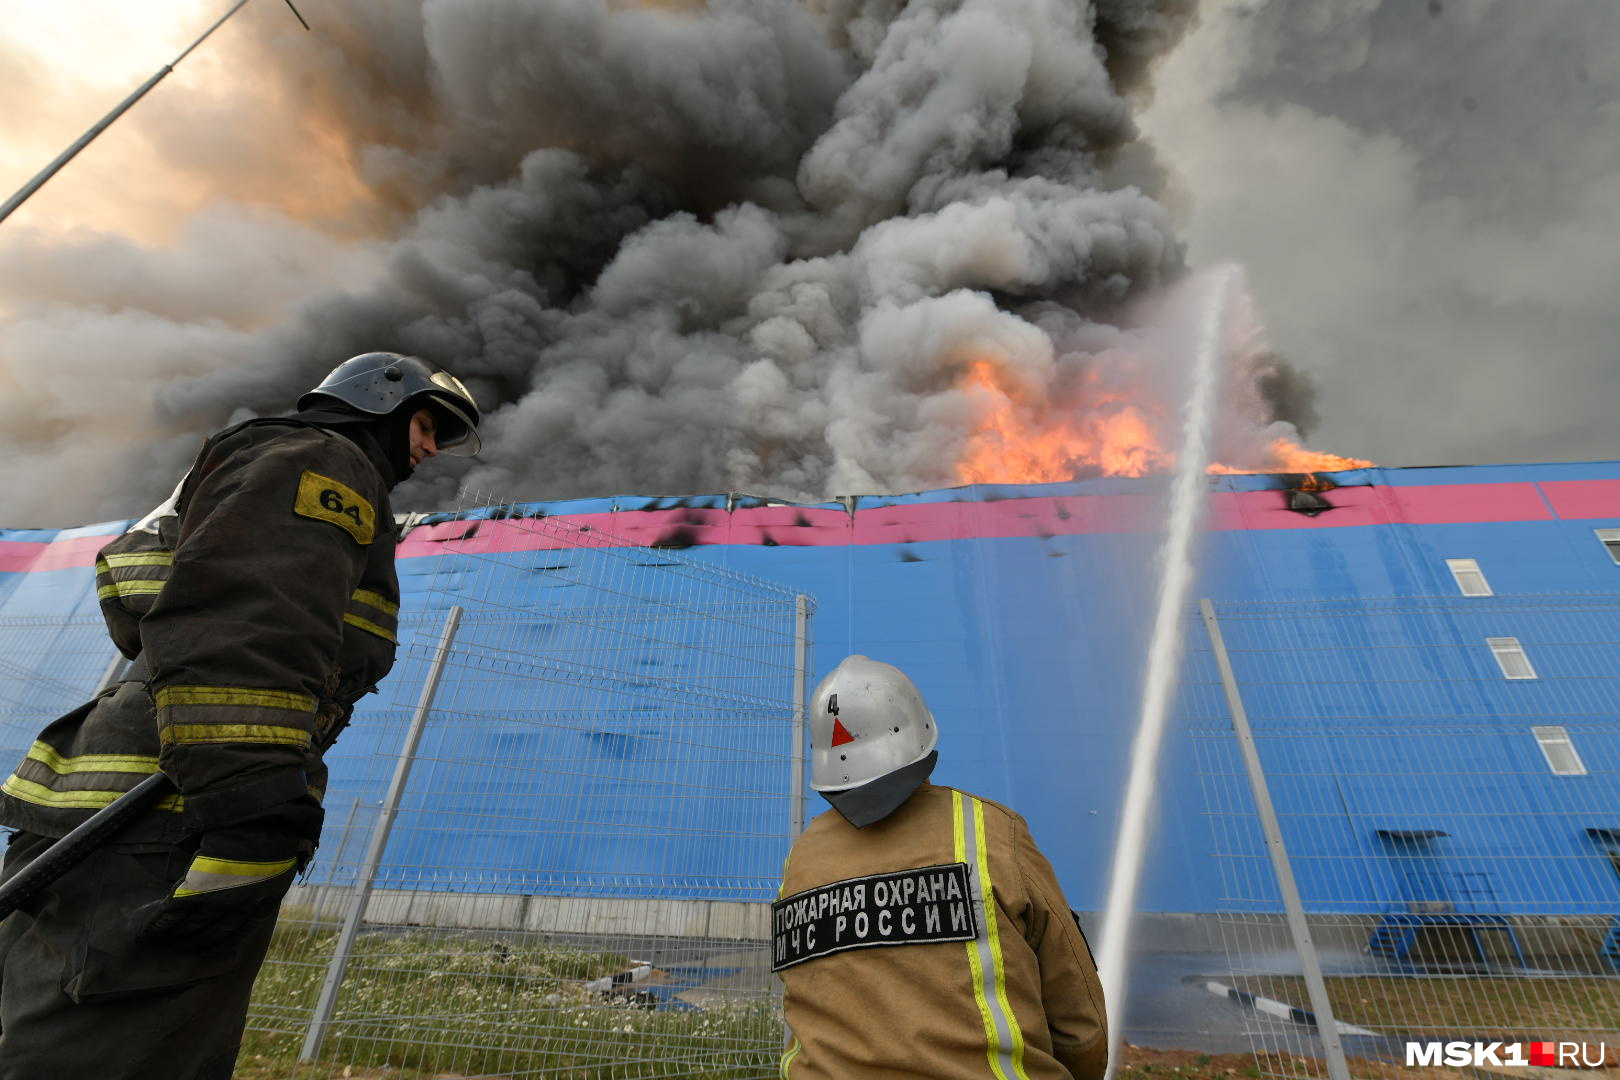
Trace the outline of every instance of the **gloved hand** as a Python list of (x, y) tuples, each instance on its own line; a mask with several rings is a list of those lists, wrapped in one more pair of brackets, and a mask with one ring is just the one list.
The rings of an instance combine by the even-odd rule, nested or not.
[(309, 853), (311, 844), (283, 831), (239, 827), (205, 832), (200, 848), (184, 875), (166, 899), (146, 905), (141, 914), (145, 924), (139, 934), (143, 939), (166, 939), (183, 948), (202, 950), (221, 944), (260, 921), (275, 919), (280, 902)]

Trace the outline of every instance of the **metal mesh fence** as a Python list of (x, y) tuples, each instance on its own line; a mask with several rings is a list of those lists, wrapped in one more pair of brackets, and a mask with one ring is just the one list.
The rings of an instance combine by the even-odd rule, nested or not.
[[(1180, 705), (1194, 749), (1223, 890), (1219, 919), (1234, 992), (1254, 1009), (1250, 1025), (1262, 1070), (1269, 1075), (1378, 1076), (1411, 1060), (1450, 1065), (1432, 1043), (1502, 1044), (1492, 1053), (1505, 1064), (1620, 1063), (1620, 596), (1423, 598), (1208, 605), (1203, 626), (1191, 629)], [(1290, 876), (1299, 901), (1291, 913)]]
[(811, 604), (807, 598), (675, 551), (635, 547), (591, 526), (496, 507), (425, 524), (411, 534), (420, 557), (400, 560), (400, 572), (419, 574), (385, 701), (362, 709), (329, 755), (328, 827), (312, 874), (288, 896), (270, 957), (257, 985), (238, 1076), (746, 1077), (771, 1075), (781, 1043), (780, 1011), (765, 949), (769, 907), (798, 815), (803, 685)]
[(105, 622), (99, 614), (66, 617), (28, 616), (0, 619), (0, 752), (23, 754), (33, 736), (51, 720), (83, 704), (124, 662), (108, 637)]

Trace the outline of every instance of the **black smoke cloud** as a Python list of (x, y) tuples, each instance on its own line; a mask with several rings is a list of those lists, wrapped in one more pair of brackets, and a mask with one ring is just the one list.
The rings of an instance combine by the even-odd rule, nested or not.
[(1314, 377), (1320, 421), (1312, 436), (1339, 453), (1377, 458), (1385, 466), (1614, 459), (1613, 403), (1620, 395), (1619, 337), (1620, 217), (1613, 208), (1620, 168), (1620, 5), (1579, 0), (1227, 0), (1207, 0), (1198, 25), (1155, 72), (1155, 101), (1138, 116), (1145, 132), (1175, 151), (1174, 170), (1187, 195), (1181, 230), (1192, 263), (1235, 258), (1246, 266), (1277, 348)]
[[(421, 2), (311, 11), (317, 35), (263, 27), (244, 63), (275, 88), (278, 108), (308, 108), (340, 141), (375, 201), (361, 213), (370, 238), (354, 240), (355, 221), (296, 220), (222, 199), (174, 244), (158, 249), (107, 236), (48, 242), (19, 233), (0, 252), (8, 315), (0, 326), (0, 377), (16, 390), (0, 407), (0, 436), (23, 479), (4, 496), (8, 524), (52, 524), (140, 513), (168, 491), (203, 433), (231, 420), (280, 412), (344, 356), (379, 348), (417, 353), (457, 371), (487, 409), (485, 452), (476, 462), (436, 462), (399, 491), (402, 507), (443, 508), (465, 487), (513, 499), (734, 490), (801, 498), (943, 486), (984, 405), (956, 388), (968, 361), (991, 356), (1026, 408), (1086, 410), (1083, 386), (1143, 380), (1129, 313), (1184, 272), (1181, 246), (1156, 192), (1160, 169), (1136, 133), (1124, 87), (1145, 88), (1150, 61), (1177, 40), (1192, 18), (1188, 0), (1105, 0), (1093, 8), (1063, 0), (827, 0), (812, 8), (782, 0), (716, 0), (699, 9), (558, 1)], [(1300, 387), (1268, 357), (1241, 367), (1231, 399), (1263, 431)], [(148, 123), (177, 145), (209, 136), (194, 107), (189, 125), (158, 109)]]

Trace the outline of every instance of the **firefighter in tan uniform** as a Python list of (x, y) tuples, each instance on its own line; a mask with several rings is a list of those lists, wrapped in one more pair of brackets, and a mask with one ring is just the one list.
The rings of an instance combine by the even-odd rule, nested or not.
[(8, 877), (84, 819), (160, 768), (179, 789), (0, 924), (0, 1080), (228, 1080), (233, 1070), (252, 984), (265, 956), (280, 900), (319, 840), (326, 773), (322, 758), (360, 698), (388, 673), (395, 651), (398, 602), (390, 489), (428, 455), (477, 452), (478, 406), (457, 379), (420, 359), (388, 352), (350, 358), (300, 401), (297, 414), (240, 423), (209, 438), (171, 501), (104, 548), (97, 563), (98, 594), (113, 641), (132, 662), (118, 684), (46, 727), (0, 790), (0, 823), (15, 829), (3, 870)]
[(780, 1070), (786, 1080), (1099, 1080), (1105, 1073), (1108, 1043), (1102, 989), (1087, 945), (1047, 860), (1039, 852), (1022, 817), (995, 803), (927, 782), (937, 758), (937, 726), (915, 685), (895, 667), (857, 655), (848, 657), (820, 683), (812, 700), (812, 784), (834, 807), (814, 820), (790, 850), (780, 898), (773, 906), (773, 965), (785, 986), (784, 1008), (790, 1035)]

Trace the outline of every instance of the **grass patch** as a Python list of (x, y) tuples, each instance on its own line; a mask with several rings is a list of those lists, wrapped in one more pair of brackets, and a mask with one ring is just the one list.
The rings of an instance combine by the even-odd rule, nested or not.
[[(338, 937), (336, 926), (283, 921), (257, 984), (235, 1080), (430, 1080), (537, 1075), (574, 1080), (641, 1080), (652, 1077), (697, 1080), (743, 1080), (776, 1074), (782, 1032), (780, 1008), (757, 997), (724, 999), (704, 1010), (658, 1010), (584, 989), (585, 982), (626, 970), (631, 960), (622, 954), (532, 940), (523, 935), (423, 930), (360, 936), (319, 1062), (299, 1068), (297, 1060)], [(1513, 1041), (1548, 1038), (1620, 1043), (1620, 977), (1333, 977), (1325, 979), (1337, 1020), (1397, 1037)], [(1116, 1080), (1252, 1080), (1259, 1077), (1326, 1077), (1324, 1063), (1282, 1054), (1210, 1054), (1193, 1051), (1158, 1051), (1126, 1046)], [(1307, 1009), (1310, 1004), (1303, 979), (1289, 976), (1248, 976), (1232, 980), (1242, 989)], [(1388, 1062), (1352, 1061), (1352, 1077), (1380, 1080), (1452, 1080), (1442, 1069), (1431, 1077)]]
[(283, 924), (256, 985), (236, 1077), (240, 1080), (298, 1077), (387, 1077), (405, 1079), (542, 1073), (577, 1080), (630, 1080), (650, 1076), (738, 1080), (774, 1073), (781, 1043), (780, 1010), (757, 999), (723, 1003), (703, 1010), (658, 1010), (584, 989), (582, 983), (627, 969), (624, 955), (501, 936), (418, 930), (395, 934), (372, 933), (359, 936), (318, 1063), (298, 1069), (297, 1060), (337, 938), (336, 929)]
[[(1438, 1039), (1518, 1040), (1607, 1035), (1612, 1040), (1620, 1031), (1620, 977), (1559, 977), (1553, 978), (1478, 976), (1436, 977), (1329, 977), (1324, 980), (1336, 1021), (1387, 1033)], [(1239, 988), (1308, 1010), (1311, 1005), (1303, 978), (1288, 976), (1247, 976), (1232, 980)]]

